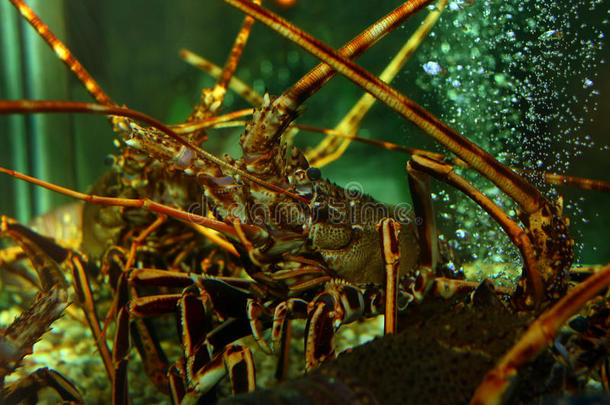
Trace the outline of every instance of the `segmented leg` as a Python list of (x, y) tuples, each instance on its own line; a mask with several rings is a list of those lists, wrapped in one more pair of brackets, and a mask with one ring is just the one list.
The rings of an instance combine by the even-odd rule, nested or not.
[(67, 306), (67, 298), (64, 290), (58, 289), (54, 289), (39, 294), (29, 308), (18, 317), (5, 329), (0, 330), (0, 341), (2, 349), (0, 356), (0, 383), (4, 381), (4, 377), (11, 373), (19, 367), (24, 357), (32, 353), (32, 347), (40, 338), (45, 333), (49, 330), (51, 324), (60, 317)]
[(338, 279), (334, 279), (325, 284), (325, 290), (316, 297), (308, 306), (308, 316), (306, 328), (305, 354), (306, 358), (306, 369), (311, 370), (327, 359), (333, 357), (335, 352), (334, 343), (335, 330), (342, 324), (351, 322), (359, 318), (363, 315), (365, 308), (364, 297), (361, 290)]
[(105, 342), (96, 311), (88, 276), (86, 269), (88, 264), (81, 255), (58, 245), (49, 238), (44, 237), (21, 225), (8, 217), (2, 216), (0, 220), (0, 235), (10, 237), (19, 244), (26, 253), (39, 276), (41, 286), (43, 291), (49, 291), (55, 288), (65, 291), (68, 285), (64, 276), (62, 266), (71, 271), (75, 294), (74, 298), (83, 311), (109, 377), (112, 382), (113, 378), (112, 365), (110, 352)]
[(113, 384), (113, 405), (121, 405), (129, 403), (129, 395), (127, 370), (129, 349), (131, 344), (130, 342), (129, 311), (128, 307), (129, 297), (128, 285), (126, 279), (126, 273), (123, 273), (118, 280), (117, 287), (115, 294), (117, 314), (116, 319), (116, 329), (112, 355), (115, 378)]
[[(426, 173), (459, 189), (483, 208), (501, 226), (521, 252), (524, 260), (524, 270), (525, 276), (520, 283), (527, 294), (517, 295), (514, 300), (522, 300), (529, 296), (533, 297), (536, 303), (540, 303), (544, 294), (543, 285), (534, 255), (534, 248), (530, 239), (523, 229), (518, 225), (495, 204), (473, 186), (460, 176), (456, 174), (451, 166), (433, 160), (422, 156), (414, 155), (407, 168), (413, 176), (415, 170)], [(515, 302), (516, 307), (531, 306), (531, 303)]]
[(397, 330), (397, 315), (398, 309), (397, 305), (398, 295), (398, 277), (400, 254), (400, 243), (398, 237), (400, 230), (400, 223), (390, 218), (380, 221), (378, 228), (380, 235), (382, 250), (385, 266), (386, 279), (385, 288), (385, 309), (384, 334), (394, 334)]
[[(0, 235), (12, 237), (28, 255), (39, 276), (42, 290), (31, 305), (5, 329), (0, 330), (0, 401), (4, 404), (17, 404), (26, 401), (36, 402), (39, 390), (47, 386), (52, 388), (66, 401), (82, 402), (82, 398), (75, 386), (58, 373), (43, 367), (30, 375), (4, 386), (4, 378), (20, 366), (24, 357), (32, 353), (34, 344), (50, 329), (51, 324), (61, 316), (68, 305), (67, 301), (66, 282), (57, 261), (63, 262), (68, 255), (67, 250), (56, 245), (49, 238), (45, 238), (22, 226), (15, 221), (2, 215)], [(77, 286), (77, 294), (85, 301), (82, 293)], [(101, 349), (106, 346), (104, 341), (97, 346)], [(94, 337), (99, 336), (92, 327)], [(75, 285), (79, 285), (75, 274)], [(87, 316), (87, 308), (83, 307)], [(96, 319), (94, 313), (90, 314)]]
[(273, 316), (272, 335), (272, 342), (274, 350), (278, 355), (278, 361), (275, 375), (277, 380), (281, 381), (285, 380), (288, 370), (288, 364), (291, 341), (292, 319), (307, 319), (308, 303), (304, 300), (296, 298), (292, 298), (278, 304), (275, 308)]
[(38, 403), (38, 392), (45, 388), (51, 388), (56, 391), (62, 400), (71, 403), (84, 403), (80, 393), (74, 385), (59, 373), (46, 367), (37, 369), (35, 372), (3, 388), (0, 392), (0, 399), (4, 405), (15, 405), (25, 403)]
[(230, 379), (234, 394), (243, 393), (255, 390), (255, 374), (254, 365), (251, 352), (248, 348), (242, 345), (230, 345), (221, 352), (214, 356), (209, 362), (199, 369), (194, 379), (194, 392), (186, 395), (186, 397), (190, 397), (198, 398), (201, 394), (206, 392), (216, 385), (221, 378), (228, 374)]
[(185, 288), (182, 293), (165, 294), (131, 298), (129, 305), (129, 312), (137, 317), (150, 317), (179, 311), (182, 344), (184, 349), (184, 359), (181, 364), (174, 364), (172, 368), (174, 375), (170, 377), (170, 390), (180, 398), (182, 390), (198, 392), (185, 395), (198, 397), (209, 391), (225, 374), (229, 374), (235, 392), (254, 389), (254, 371), (251, 355), (248, 349), (231, 343), (249, 334), (256, 334), (257, 329), (252, 326), (253, 320), (247, 317), (255, 315), (248, 304), (252, 302), (252, 296), (246, 292), (251, 282), (238, 279), (221, 279), (190, 274), (148, 269), (139, 269), (132, 272), (129, 279), (133, 286), (145, 285), (150, 287), (155, 285)]
[(409, 162), (407, 168), (409, 187), (411, 193), (419, 239), (418, 240), (420, 247), (420, 267), (429, 269), (435, 271), (439, 263), (440, 257), (438, 242), (438, 235), (435, 216), (432, 203), (430, 187), (430, 179), (428, 175), (420, 171), (414, 170)]

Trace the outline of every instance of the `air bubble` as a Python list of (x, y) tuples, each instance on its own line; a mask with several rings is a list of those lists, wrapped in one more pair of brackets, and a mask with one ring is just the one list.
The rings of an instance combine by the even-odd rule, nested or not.
[(467, 231), (463, 229), (457, 229), (455, 233), (457, 238), (462, 239), (466, 239), (468, 236), (469, 235)]
[(430, 62), (425, 63), (422, 67), (425, 72), (430, 75), (436, 75), (440, 73), (442, 69), (441, 70), (441, 66), (438, 63), (433, 61), (428, 61)]
[(563, 37), (563, 34), (558, 30), (548, 30), (539, 36), (540, 41), (541, 40), (558, 39)]

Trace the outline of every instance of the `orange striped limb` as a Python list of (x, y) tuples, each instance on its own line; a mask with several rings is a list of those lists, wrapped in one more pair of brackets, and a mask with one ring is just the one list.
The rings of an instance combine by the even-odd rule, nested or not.
[[(129, 313), (136, 318), (151, 317), (177, 312), (180, 320), (182, 345), (184, 353), (183, 368), (180, 363), (173, 364), (174, 374), (170, 378), (173, 394), (179, 398), (185, 395), (195, 397), (207, 392), (228, 372), (236, 392), (254, 389), (253, 368), (249, 352), (239, 350), (233, 354), (233, 342), (248, 334), (255, 334), (261, 331), (253, 326), (262, 316), (251, 309), (252, 297), (247, 291), (253, 282), (247, 280), (232, 278), (218, 278), (199, 275), (152, 269), (139, 269), (131, 272), (129, 283), (133, 286), (158, 286), (183, 288), (182, 292), (132, 298), (129, 303)], [(182, 368), (184, 372), (176, 372)]]
[[(460, 158), (451, 158), (444, 154), (421, 149), (413, 148), (386, 141), (361, 137), (354, 134), (334, 129), (321, 128), (308, 125), (297, 124), (293, 125), (301, 131), (307, 131), (317, 133), (325, 134), (329, 137), (339, 138), (350, 141), (354, 141), (409, 155), (418, 155), (430, 158), (456, 167), (471, 168), (471, 166)], [(606, 181), (579, 177), (553, 173), (545, 173), (514, 167), (510, 168), (519, 173), (527, 174), (539, 178), (547, 184), (560, 186), (577, 188), (587, 190), (605, 192), (610, 192), (610, 182)], [(244, 121), (231, 121), (230, 125), (244, 125)], [(318, 167), (324, 165), (317, 162)], [(313, 162), (312, 166), (317, 166)]]
[(152, 326), (144, 319), (132, 316), (133, 299), (131, 298), (135, 291), (129, 284), (129, 272), (123, 272), (119, 278), (116, 288), (114, 307), (116, 308), (116, 326), (113, 350), (113, 363), (115, 371), (115, 379), (113, 383), (113, 404), (126, 404), (130, 402), (127, 370), (129, 359), (129, 353), (132, 346), (137, 348), (146, 374), (159, 391), (169, 395), (169, 381), (167, 375), (169, 364)]
[(292, 319), (307, 319), (308, 303), (304, 300), (296, 298), (291, 298), (282, 302), (276, 306), (273, 315), (273, 320), (271, 336), (274, 351), (279, 354), (275, 376), (278, 381), (284, 381), (287, 375), (289, 358), (292, 326)]
[(86, 89), (99, 104), (110, 106), (116, 105), (82, 65), (72, 54), (68, 48), (57, 38), (49, 28), (34, 12), (34, 11), (21, 0), (10, 0), (20, 13), (33, 28), (37, 31), (40, 36), (49, 46), (63, 63), (71, 70)]
[(174, 404), (181, 404), (187, 392), (187, 388), (185, 383), (186, 377), (186, 372), (183, 359), (178, 359), (175, 363), (170, 366), (168, 373), (170, 396)]
[(470, 402), (471, 405), (492, 405), (501, 403), (503, 395), (509, 387), (511, 381), (520, 368), (532, 360), (543, 350), (553, 342), (562, 325), (591, 299), (610, 284), (610, 265), (606, 265), (602, 269), (585, 280), (538, 317), (526, 331), (519, 340), (485, 376)]
[[(399, 51), (378, 78), (387, 83), (390, 83), (422, 42), (435, 24), (443, 10), (447, 2), (446, 0), (440, 0), (423, 22)], [(338, 137), (333, 135), (333, 133), (329, 133), (320, 143), (306, 154), (311, 166), (322, 167), (336, 160), (341, 157), (351, 142), (350, 137)], [(338, 133), (352, 134), (356, 132), (360, 126), (363, 119), (375, 102), (375, 98), (366, 92), (352, 108), (348, 113), (334, 129)]]
[(130, 272), (124, 271), (119, 278), (116, 289), (114, 306), (116, 310), (116, 327), (114, 343), (113, 361), (116, 372), (116, 379), (113, 385), (113, 393), (114, 403), (125, 404), (129, 399), (128, 379), (126, 371), (129, 360), (129, 351), (132, 346), (136, 347), (140, 356), (145, 373), (160, 392), (169, 394), (169, 381), (167, 375), (169, 363), (152, 326), (144, 317), (134, 316), (138, 314), (136, 307), (142, 307), (141, 312), (151, 313), (155, 310), (159, 313), (166, 313), (161, 309), (165, 303), (165, 311), (175, 311), (179, 295), (168, 300), (165, 296), (159, 297), (156, 301), (141, 299), (145, 302), (138, 302), (139, 298), (133, 296), (136, 290), (130, 285), (129, 278)]
[(267, 310), (261, 302), (253, 298), (248, 298), (246, 308), (248, 318), (252, 332), (252, 335), (260, 349), (266, 354), (268, 355), (272, 353), (271, 349), (263, 337), (264, 328), (263, 323), (263, 317), (267, 314)]
[[(0, 345), (2, 348), (0, 355), (0, 383), (4, 383), (4, 378), (13, 372), (22, 365), (23, 358), (32, 353), (34, 344), (48, 331), (53, 322), (60, 318), (68, 304), (65, 290), (59, 288), (55, 288), (38, 294), (33, 303), (17, 317), (5, 328), (0, 329)], [(0, 396), (2, 392), (0, 389)]]
[(333, 358), (335, 354), (334, 339), (335, 331), (343, 324), (352, 322), (362, 317), (367, 307), (363, 292), (358, 288), (338, 279), (334, 279), (326, 283), (324, 291), (317, 295), (308, 305), (308, 312), (305, 336), (305, 363), (306, 370), (311, 370), (323, 363), (326, 359)]
[(400, 230), (400, 224), (395, 220), (390, 218), (386, 218), (381, 220), (377, 227), (380, 237), (385, 267), (386, 278), (385, 293), (385, 309), (384, 334), (394, 334), (397, 330), (397, 317), (398, 309), (397, 305), (398, 295), (398, 275), (400, 259), (400, 243), (398, 237)]
[(409, 188), (411, 192), (416, 224), (418, 230), (419, 240), (419, 261), (420, 267), (435, 270), (439, 264), (440, 256), (438, 241), (438, 235), (433, 207), (432, 203), (430, 185), (430, 179), (428, 175), (420, 171), (413, 169), (409, 162), (407, 168)]
[(68, 250), (56, 244), (49, 238), (44, 237), (17, 222), (13, 219), (2, 215), (0, 218), (0, 236), (4, 236), (9, 237), (18, 244), (29, 259), (38, 276), (40, 286), (42, 291), (48, 291), (57, 286), (64, 289), (67, 289), (67, 283), (60, 265), (68, 258)]
[(230, 345), (224, 349), (221, 353), (217, 354), (205, 365), (197, 372), (194, 382), (194, 392), (186, 394), (185, 399), (191, 398), (195, 399), (211, 389), (223, 376), (228, 375), (231, 382), (233, 395), (252, 391), (256, 388), (255, 379), (255, 370), (252, 355), (249, 349), (243, 345)]
[(131, 345), (130, 334), (130, 319), (128, 307), (129, 297), (129, 289), (126, 277), (127, 277), (125, 272), (120, 275), (117, 283), (115, 295), (116, 304), (113, 304), (116, 312), (116, 329), (114, 338), (112, 358), (115, 377), (113, 383), (113, 405), (124, 405), (130, 402), (129, 396), (127, 371), (129, 350)]
[[(0, 167), (0, 172), (7, 174), (11, 176), (68, 196), (77, 199), (93, 204), (108, 205), (125, 207), (144, 208), (162, 215), (167, 215), (187, 223), (194, 223), (217, 231), (237, 239), (237, 235), (232, 226), (222, 222), (189, 212), (183, 211), (167, 205), (158, 203), (148, 199), (131, 199), (100, 196), (82, 193), (72, 190), (11, 170)], [(260, 228), (243, 223), (242, 227), (250, 232), (259, 232)]]
[(71, 264), (74, 287), (79, 306), (83, 309), (83, 311), (93, 335), (96, 345), (101, 356), (105, 367), (111, 381), (115, 378), (113, 370), (110, 351), (107, 345), (104, 332), (100, 327), (100, 323), (92, 293), (91, 287), (89, 282), (89, 278), (86, 271), (86, 264), (78, 254), (71, 257)]

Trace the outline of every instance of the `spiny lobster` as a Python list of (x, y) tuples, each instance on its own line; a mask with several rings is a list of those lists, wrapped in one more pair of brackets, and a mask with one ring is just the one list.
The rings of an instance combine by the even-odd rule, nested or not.
[[(424, 130), (493, 182), (520, 205), (523, 229), (441, 161), (415, 153), (409, 165), (413, 186), (424, 201), (415, 205), (421, 219), (417, 231), (405, 215), (393, 215), (393, 209), (362, 195), (356, 200), (346, 191), (321, 179), (319, 171), (309, 166), (303, 154), (294, 147), (288, 155), (284, 137), (305, 98), (332, 76), (332, 70), (325, 64), (275, 100), (266, 95), (241, 139), (243, 155), (239, 160), (214, 158), (195, 143), (203, 136), (197, 132), (184, 140), (163, 124), (140, 113), (116, 106), (102, 91), (59, 42), (49, 41), (56, 52), (76, 73), (100, 104), (20, 101), (0, 103), (2, 112), (82, 112), (112, 115), (112, 123), (127, 145), (162, 162), (166, 170), (177, 170), (204, 186), (216, 220), (144, 199), (111, 198), (68, 193), (92, 203), (148, 208), (161, 214), (203, 224), (231, 236), (253, 282), (221, 279), (142, 269), (120, 275), (116, 290), (119, 331), (114, 345), (113, 362), (117, 402), (127, 401), (127, 394), (118, 375), (125, 373), (128, 339), (129, 311), (145, 316), (181, 308), (187, 365), (181, 370), (179, 362), (170, 372), (174, 397), (181, 401), (189, 388), (207, 389), (214, 383), (218, 370), (227, 366), (240, 389), (252, 389), (252, 372), (245, 349), (227, 345), (244, 333), (243, 329), (226, 341), (212, 342), (212, 333), (191, 331), (194, 321), (206, 318), (205, 310), (196, 309), (203, 301), (199, 294), (212, 297), (211, 304), (223, 328), (235, 314), (222, 312), (222, 294), (233, 294), (242, 305), (253, 334), (263, 344), (260, 331), (271, 322), (281, 333), (287, 305), (292, 306), (293, 316), (309, 316), (308, 360), (311, 368), (333, 353), (328, 334), (340, 323), (379, 309), (376, 295), (330, 279), (337, 276), (355, 284), (386, 284), (385, 299), (386, 331), (394, 331), (398, 277), (403, 275), (402, 298), (418, 300), (432, 289), (471, 287), (468, 283), (434, 280), (438, 257), (432, 217), (425, 194), (427, 180), (422, 172), (441, 178), (467, 193), (489, 212), (511, 236), (523, 254), (525, 275), (510, 302), (514, 310), (538, 308), (566, 293), (567, 271), (571, 262), (571, 242), (559, 208), (549, 203), (538, 191), (477, 146), (464, 139), (432, 115), (347, 59), (356, 56), (375, 42), (372, 38), (400, 24), (401, 19), (422, 8), (427, 2), (410, 1), (337, 53), (256, 5), (243, 1), (227, 1), (276, 29), (317, 56)], [(195, 123), (213, 116), (222, 102), (222, 89), (228, 79), (221, 79), (220, 86), (202, 95), (202, 106), (190, 117)], [(128, 299), (126, 283), (128, 277), (131, 284), (163, 285), (185, 288), (183, 292), (159, 296)], [(139, 244), (160, 225), (155, 222), (137, 238)], [(33, 21), (22, 2), (14, 0), (25, 17)], [(33, 23), (46, 40), (52, 36), (39, 24)], [(18, 178), (36, 181), (13, 171), (2, 170)], [(136, 263), (131, 254), (124, 269), (128, 270)], [(135, 123), (134, 118), (153, 125), (147, 128)], [(246, 379), (235, 370), (248, 368)], [(299, 298), (313, 296), (312, 305)], [(234, 68), (226, 67), (224, 73), (230, 77)], [(183, 387), (177, 377), (187, 377)], [(59, 191), (59, 187), (37, 183)], [(207, 358), (200, 352), (210, 349)], [(380, 225), (382, 244), (376, 227)], [(282, 299), (282, 307), (272, 300)]]

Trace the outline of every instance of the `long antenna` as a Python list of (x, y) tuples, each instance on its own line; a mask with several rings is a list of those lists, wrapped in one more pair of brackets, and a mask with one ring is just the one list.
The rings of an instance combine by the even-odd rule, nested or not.
[(54, 101), (20, 100), (16, 101), (0, 100), (0, 114), (19, 113), (25, 114), (38, 113), (81, 113), (98, 114), (120, 116), (142, 121), (159, 130), (182, 145), (196, 152), (201, 158), (214, 163), (235, 173), (253, 182), (271, 190), (284, 194), (298, 201), (309, 204), (308, 200), (276, 185), (264, 181), (243, 170), (232, 165), (184, 139), (169, 128), (157, 120), (141, 112), (124, 107), (117, 107), (92, 103), (65, 101)]

